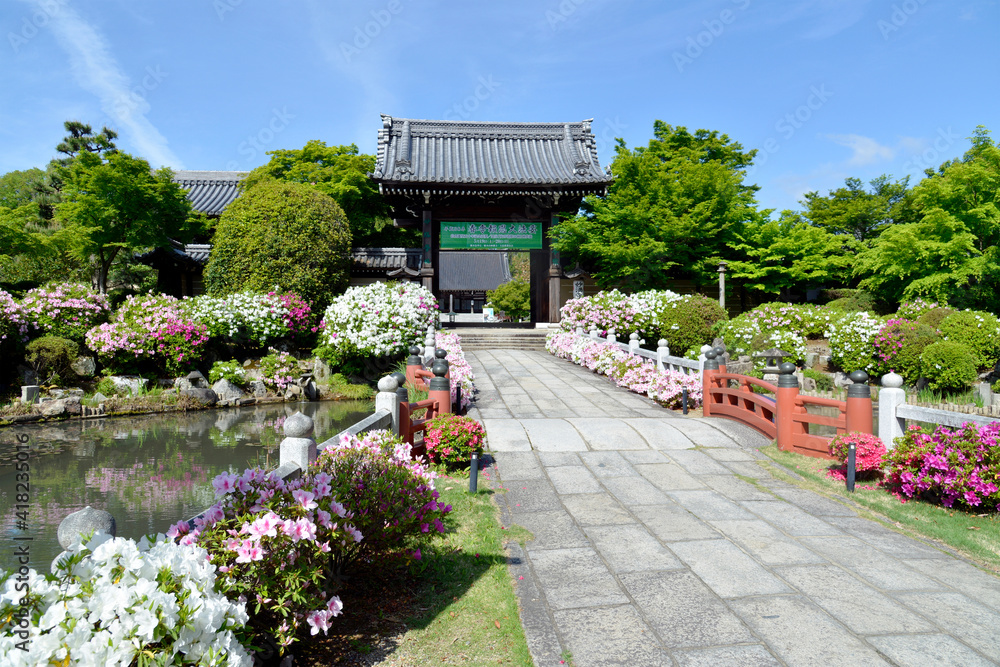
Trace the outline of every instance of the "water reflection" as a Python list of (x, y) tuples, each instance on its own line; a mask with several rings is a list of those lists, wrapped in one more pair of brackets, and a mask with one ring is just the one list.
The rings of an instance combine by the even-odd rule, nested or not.
[[(30, 425), (0, 429), (0, 513), (4, 548), (0, 552), (0, 568), (12, 569), (16, 564), (13, 537), (31, 537), (30, 546), (31, 566), (45, 571), (60, 550), (55, 536), (59, 524), (65, 516), (88, 505), (109, 511), (116, 518), (118, 535), (135, 538), (148, 533), (162, 532), (175, 521), (196, 514), (214, 502), (211, 480), (222, 471), (240, 471), (252, 465), (276, 467), (283, 420), (298, 409), (315, 419), (317, 442), (325, 440), (371, 412), (371, 401), (278, 404), (172, 414), (71, 421), (53, 425)], [(26, 436), (30, 447), (30, 497), (26, 532), (17, 528), (17, 493), (14, 463), (17, 435)]]

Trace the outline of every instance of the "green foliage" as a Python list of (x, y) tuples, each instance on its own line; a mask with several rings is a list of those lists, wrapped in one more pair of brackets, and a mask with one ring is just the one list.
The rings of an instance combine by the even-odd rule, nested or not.
[(494, 290), (487, 291), (487, 299), (494, 307), (503, 312), (516, 323), (530, 316), (530, 284), (523, 280), (515, 279), (499, 286)]
[(945, 319), (956, 312), (956, 311), (946, 306), (939, 306), (923, 313), (916, 319), (920, 323), (929, 326), (937, 330)]
[(991, 389), (993, 393), (1000, 393), (1000, 379), (996, 380), (991, 386)]
[(921, 316), (933, 310), (946, 305), (927, 301), (921, 298), (918, 298), (911, 302), (908, 301), (901, 303), (896, 313), (899, 318), (916, 321)]
[(757, 151), (744, 151), (742, 145), (715, 131), (699, 130), (692, 135), (687, 129), (655, 121), (653, 138), (647, 146), (629, 150), (621, 140), (611, 170), (615, 178), (605, 197), (588, 197), (583, 204), (581, 214), (560, 223), (552, 232), (553, 246), (563, 253), (565, 262), (577, 261), (592, 271), (595, 280), (603, 287), (619, 286), (628, 291), (668, 287), (675, 278), (691, 278), (698, 286), (716, 281), (718, 258), (731, 254), (729, 247), (739, 226), (758, 216), (754, 194), (757, 187), (744, 185), (743, 178)]
[(0, 177), (0, 208), (15, 209), (24, 205), (34, 203), (34, 198), (38, 187), (43, 183), (45, 174), (42, 170), (35, 168), (22, 171), (11, 171)]
[(221, 379), (225, 379), (234, 384), (240, 386), (245, 386), (247, 383), (247, 377), (246, 372), (242, 365), (236, 359), (228, 361), (217, 361), (213, 363), (209, 373), (209, 382), (214, 383)]
[(738, 233), (738, 240), (732, 247), (739, 252), (740, 259), (729, 261), (729, 273), (733, 279), (740, 282), (749, 290), (787, 296), (791, 289), (801, 289), (807, 286), (844, 282), (852, 261), (851, 252), (855, 244), (847, 237), (835, 235), (825, 229), (808, 224), (800, 215), (791, 211), (784, 211), (778, 220), (755, 218), (742, 225)]
[(974, 355), (976, 364), (979, 368), (992, 369), (1000, 357), (1000, 321), (991, 313), (975, 311), (961, 311), (953, 314), (944, 319), (939, 326), (942, 336), (947, 340), (965, 344), (971, 349)]
[(877, 365), (874, 349), (874, 340), (884, 324), (884, 320), (865, 312), (858, 312), (831, 326), (829, 338), (832, 363), (843, 371), (848, 373), (858, 370), (863, 370), (871, 375), (875, 373)]
[(903, 377), (906, 384), (915, 385), (921, 374), (921, 355), (926, 348), (940, 338), (934, 329), (926, 325), (903, 319), (890, 319), (880, 330), (874, 340), (875, 352), (879, 360), (876, 373), (880, 376), (892, 370)]
[(933, 390), (952, 393), (966, 391), (971, 383), (978, 379), (974, 351), (963, 343), (945, 340), (934, 343), (926, 347), (921, 356), (921, 367), (923, 376), (927, 379), (929, 388)]
[(685, 295), (679, 299), (668, 301), (655, 311), (655, 317), (658, 327), (656, 332), (657, 338), (665, 338), (675, 354), (681, 354), (693, 348), (698, 348), (706, 344), (711, 344), (717, 324), (728, 319), (728, 316), (716, 300), (698, 295)]
[(360, 154), (357, 145), (327, 146), (324, 141), (310, 140), (302, 149), (269, 151), (270, 159), (268, 163), (251, 171), (243, 183), (244, 189), (251, 188), (268, 179), (303, 184), (332, 197), (343, 210), (349, 223), (354, 247), (412, 247), (420, 245), (420, 231), (415, 229), (401, 229), (394, 226), (388, 207), (373, 181), (366, 176), (375, 168), (375, 155)]
[(62, 235), (76, 259), (92, 263), (96, 273), (98, 291), (106, 294), (109, 269), (122, 251), (128, 253), (152, 247), (168, 247), (170, 239), (185, 240), (190, 235), (186, 225), (190, 206), (183, 189), (172, 180), (173, 174), (168, 168), (152, 172), (148, 161), (120, 152), (108, 153), (104, 159), (97, 153), (83, 152), (62, 172), (65, 179), (61, 202), (56, 208), (56, 218), (64, 227)]
[(105, 377), (98, 382), (95, 388), (95, 393), (100, 393), (108, 397), (114, 396), (120, 393), (118, 388), (110, 378)]
[(862, 290), (837, 290), (843, 295), (831, 301), (826, 304), (827, 308), (847, 312), (876, 312), (877, 308), (877, 303), (874, 295), (869, 292)]
[(803, 214), (811, 223), (832, 233), (852, 237), (860, 243), (874, 238), (889, 225), (913, 221), (914, 212), (908, 190), (909, 176), (893, 182), (886, 174), (870, 181), (871, 192), (866, 191), (863, 182), (856, 178), (846, 178), (844, 187), (831, 191), (825, 196), (820, 196), (816, 191), (805, 193), (803, 204), (807, 207)]
[(71, 370), (71, 365), (79, 355), (79, 346), (76, 342), (60, 337), (52, 335), (46, 335), (30, 342), (26, 349), (26, 359), (42, 380), (43, 385), (51, 383), (56, 376), (72, 378), (76, 374)]
[[(374, 390), (370, 386), (363, 384), (351, 384), (349, 380), (341, 373), (336, 373), (332, 375), (330, 382), (330, 388), (336, 396), (352, 399), (370, 399), (374, 394)], [(405, 361), (404, 363), (404, 374), (405, 372)]]
[(450, 467), (462, 467), (470, 465), (471, 453), (482, 453), (485, 436), (485, 431), (480, 423), (473, 418), (449, 414), (436, 417), (427, 422), (424, 441), (428, 458), (433, 462), (444, 464)]
[(816, 383), (817, 390), (822, 391), (829, 391), (833, 389), (833, 378), (829, 375), (810, 368), (806, 368), (802, 371), (804, 377), (813, 379)]
[(272, 180), (265, 180), (248, 189), (225, 210), (217, 226), (212, 253), (205, 271), (205, 282), (209, 293), (216, 296), (245, 291), (269, 292), (277, 288), (296, 293), (312, 303), (313, 310), (320, 312), (346, 284), (349, 270), (350, 231), (345, 214), (333, 199), (309, 186)]

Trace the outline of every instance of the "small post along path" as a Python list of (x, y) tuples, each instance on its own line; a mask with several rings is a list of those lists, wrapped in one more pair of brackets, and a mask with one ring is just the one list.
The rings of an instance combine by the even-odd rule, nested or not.
[(519, 524), (535, 535), (522, 549), (515, 541), (509, 544), (510, 560), (530, 650), (537, 666), (559, 665), (568, 653), (576, 667), (627, 665), (727, 666), (1000, 665), (1000, 579), (942, 548), (898, 534), (876, 522), (861, 518), (850, 506), (779, 481), (756, 463), (766, 439), (745, 426), (719, 418), (684, 418), (589, 371), (543, 352), (495, 349), (466, 352), (475, 374), (478, 393), (469, 415), (483, 422), (494, 462), (487, 470), (506, 525)]

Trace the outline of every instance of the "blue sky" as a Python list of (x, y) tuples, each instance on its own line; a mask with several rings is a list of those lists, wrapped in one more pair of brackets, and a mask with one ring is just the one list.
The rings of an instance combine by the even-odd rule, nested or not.
[(146, 158), (155, 166), (202, 170), (250, 169), (267, 161), (266, 150), (300, 147), (313, 138), (332, 144), (356, 143), (363, 152), (374, 153), (380, 112), (401, 117), (509, 121), (575, 121), (593, 117), (602, 163), (610, 163), (616, 136), (635, 147), (651, 139), (653, 121), (720, 131), (759, 153), (748, 180), (762, 186), (757, 199), (767, 209), (797, 208), (804, 191), (838, 188), (849, 175), (866, 181), (884, 173), (917, 181), (925, 168), (962, 154), (975, 127), (982, 124), (1000, 134), (998, 88), (1000, 0), (715, 0), (711, 1), (509, 0), (494, 3), (400, 0), (349, 2), (343, 0), (5, 0), (0, 6), (0, 147), (0, 173), (47, 164), (69, 118), (118, 130), (119, 148)]

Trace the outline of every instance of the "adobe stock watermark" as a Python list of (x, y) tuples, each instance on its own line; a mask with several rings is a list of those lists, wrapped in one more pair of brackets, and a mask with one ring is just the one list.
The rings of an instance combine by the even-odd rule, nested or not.
[(354, 27), (353, 39), (351, 43), (342, 41), (339, 45), (340, 52), (348, 63), (370, 45), (390, 24), (395, 16), (402, 12), (403, 6), (400, 0), (390, 0), (383, 9), (369, 11), (373, 20), (365, 22), (363, 26), (359, 25)]
[(7, 38), (10, 45), (15, 54), (19, 52), (20, 48), (37, 35), (42, 28), (46, 27), (49, 23), (67, 4), (66, 0), (43, 0), (37, 9), (28, 16), (23, 16), (16, 32), (12, 30), (7, 33)]
[(928, 169), (935, 170), (943, 160), (946, 151), (961, 139), (960, 135), (954, 132), (950, 126), (946, 129), (938, 128), (937, 135), (931, 145), (921, 153), (912, 157), (903, 164), (904, 173), (916, 170), (923, 172)]
[(234, 11), (239, 6), (243, 4), (243, 0), (213, 0), (213, 7), (220, 22), (224, 21), (226, 14)]
[(898, 4), (893, 4), (891, 13), (888, 20), (881, 19), (877, 22), (877, 26), (882, 35), (884, 40), (888, 40), (891, 34), (901, 29), (908, 21), (928, 0), (905, 0)]
[[(706, 29), (688, 37), (686, 47), (681, 51), (674, 51), (673, 60), (679, 73), (683, 73), (685, 68), (690, 65), (706, 51), (725, 31), (727, 26), (732, 24), (739, 15), (729, 8), (721, 10), (716, 18), (706, 20), (702, 22)], [(745, 10), (749, 7), (751, 0), (731, 0), (738, 10)]]
[(145, 74), (138, 85), (132, 87), (127, 95), (123, 94), (114, 100), (113, 107), (113, 112), (118, 119), (122, 120), (127, 119), (137, 110), (144, 109), (148, 106), (147, 95), (158, 87), (168, 75), (157, 65), (153, 67), (148, 65), (145, 69)]
[[(246, 158), (241, 162), (245, 167), (254, 160), (257, 156), (265, 151), (265, 147), (272, 142), (277, 135), (284, 131), (291, 121), (295, 119), (295, 115), (288, 112), (287, 107), (281, 109), (273, 108), (270, 120), (254, 134), (248, 136), (246, 140), (240, 143), (237, 149), (238, 153)], [(231, 171), (239, 170), (241, 163), (235, 160), (227, 163), (226, 170)]]
[(621, 122), (620, 118), (616, 116), (614, 119), (605, 118), (602, 123), (602, 127), (600, 133), (594, 131), (596, 145), (599, 159), (602, 158), (609, 164), (613, 160), (617, 143), (617, 138), (622, 137), (624, 130), (628, 128), (627, 124)]
[[(810, 87), (810, 92), (804, 103), (775, 121), (774, 128), (785, 142), (790, 140), (796, 133), (800, 129), (813, 118), (815, 112), (819, 111), (833, 95), (833, 92), (828, 90), (824, 83), (818, 86), (814, 85)], [(778, 153), (782, 144), (773, 136), (767, 138), (758, 150), (754, 163), (747, 170), (747, 176), (752, 175), (758, 167), (766, 163), (771, 155)]]
[(492, 96), (496, 89), (500, 87), (501, 83), (494, 80), (492, 74), (485, 77), (481, 76), (478, 77), (478, 84), (474, 89), (473, 94), (463, 99), (444, 112), (443, 118), (447, 120), (467, 120), (478, 109), (482, 102)]
[(562, 0), (555, 10), (550, 9), (546, 11), (545, 16), (550, 27), (554, 30), (562, 23), (565, 23), (577, 10), (580, 5), (584, 4), (588, 0)]

